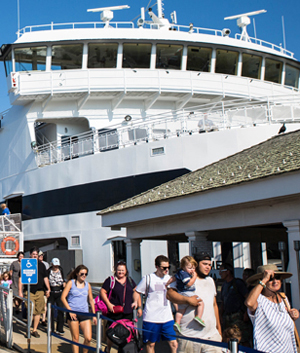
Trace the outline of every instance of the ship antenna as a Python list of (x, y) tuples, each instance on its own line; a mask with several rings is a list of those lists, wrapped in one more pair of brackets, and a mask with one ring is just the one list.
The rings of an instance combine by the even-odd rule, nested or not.
[(163, 18), (163, 4), (162, 0), (157, 0), (158, 17), (158, 18), (162, 19), (160, 18)]
[(224, 20), (228, 20), (237, 19), (237, 24), (239, 28), (240, 26), (241, 31), (241, 35), (240, 40), (249, 41), (250, 43), (250, 38), (247, 32), (247, 27), (251, 22), (249, 16), (253, 16), (259, 14), (268, 12), (265, 10), (257, 10), (259, 11), (255, 11), (242, 14), (238, 15), (231, 16), (229, 17), (225, 17)]

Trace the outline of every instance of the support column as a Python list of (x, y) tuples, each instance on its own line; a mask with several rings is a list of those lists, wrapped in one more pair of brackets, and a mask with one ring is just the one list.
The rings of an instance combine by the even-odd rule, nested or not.
[(130, 239), (125, 239), (124, 241), (126, 245), (126, 263), (129, 273), (130, 277), (136, 282), (136, 285), (141, 279), (141, 266), (140, 245), (141, 240)]
[[(297, 260), (296, 256), (297, 254), (294, 249), (294, 240), (300, 240), (300, 220), (292, 220), (290, 221), (284, 221), (283, 224), (287, 229), (288, 237), (288, 241), (289, 261), (287, 271), (293, 273), (293, 276), (289, 282), (289, 279), (286, 281), (291, 283), (291, 295), (292, 307), (299, 310), (300, 306), (299, 285), (299, 270), (297, 267)], [(300, 328), (300, 321), (296, 320), (296, 324), (298, 331)]]
[(189, 252), (191, 256), (193, 256), (198, 253), (202, 252), (206, 252), (210, 254), (212, 257), (212, 242), (207, 240), (208, 232), (204, 232), (192, 231), (191, 232), (187, 232), (184, 234), (188, 237), (189, 243)]

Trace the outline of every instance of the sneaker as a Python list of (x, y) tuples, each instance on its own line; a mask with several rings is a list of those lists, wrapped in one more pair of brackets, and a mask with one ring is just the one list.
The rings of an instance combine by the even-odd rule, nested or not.
[(173, 327), (176, 333), (177, 332), (181, 334), (181, 327), (180, 326), (176, 321), (173, 325)]
[(195, 315), (194, 320), (200, 324), (201, 326), (205, 327), (206, 325), (202, 319), (200, 317), (196, 316)]
[(31, 337), (32, 336), (36, 338), (40, 338), (40, 336), (38, 332), (36, 331), (32, 331), (31, 333)]
[(61, 336), (64, 335), (65, 331), (55, 331), (56, 334)]

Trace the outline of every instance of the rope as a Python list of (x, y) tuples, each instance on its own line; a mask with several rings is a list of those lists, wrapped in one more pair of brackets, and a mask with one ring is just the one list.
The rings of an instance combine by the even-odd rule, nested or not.
[[(223, 342), (219, 342), (197, 338), (187, 337), (185, 336), (171, 335), (169, 336), (174, 337), (174, 341), (176, 339), (180, 339), (193, 342), (214, 346), (222, 348), (227, 348), (228, 350), (228, 344)], [(65, 308), (54, 306), (56, 305), (51, 305), (52, 308), (66, 312), (69, 312), (81, 315), (96, 317), (96, 314), (90, 313), (77, 312), (72, 310), (69, 310)], [(61, 339), (72, 344), (86, 348), (91, 349), (95, 351), (96, 349), (92, 347), (83, 345), (72, 341), (62, 337), (53, 333), (51, 333), (51, 335)], [(239, 345), (239, 350), (240, 350), (246, 353), (265, 353), (260, 351), (252, 349), (253, 348), (246, 347)], [(100, 314), (100, 318), (111, 322), (115, 322), (115, 320), (113, 320), (105, 316), (101, 315)], [(139, 332), (148, 332), (152, 333), (154, 331), (136, 328)]]

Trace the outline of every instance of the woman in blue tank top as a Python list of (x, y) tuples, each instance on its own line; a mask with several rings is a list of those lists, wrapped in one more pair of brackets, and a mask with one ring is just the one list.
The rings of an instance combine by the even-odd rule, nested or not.
[[(89, 312), (88, 302), (90, 305), (93, 313), (95, 313), (94, 301), (90, 284), (86, 280), (88, 273), (88, 268), (83, 265), (79, 265), (70, 275), (69, 280), (65, 287), (61, 296), (61, 299), (65, 307), (69, 310), (85, 313)], [(73, 341), (78, 343), (79, 339), (79, 326), (84, 334), (84, 345), (89, 345), (92, 338), (92, 332), (91, 321), (89, 316), (72, 313), (67, 313), (67, 319)], [(73, 353), (78, 353), (80, 348), (76, 345), (72, 345), (72, 349)], [(97, 324), (96, 316), (92, 318), (95, 325)], [(87, 353), (89, 349), (83, 349), (83, 353)]]

